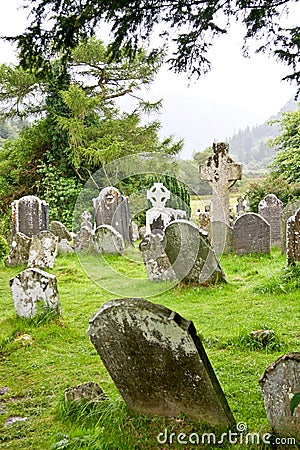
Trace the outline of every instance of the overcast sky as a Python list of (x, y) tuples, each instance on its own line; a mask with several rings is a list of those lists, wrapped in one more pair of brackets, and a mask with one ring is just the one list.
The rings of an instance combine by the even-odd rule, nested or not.
[[(211, 54), (212, 69), (210, 73), (198, 80), (195, 80), (189, 85), (186, 75), (177, 76), (166, 69), (162, 70), (147, 94), (148, 99), (154, 101), (163, 98), (163, 109), (159, 118), (162, 123), (162, 136), (172, 134), (177, 138), (184, 138), (185, 142), (183, 157), (191, 157), (193, 152), (203, 150), (215, 141), (223, 140), (231, 136), (240, 129), (262, 123), (278, 112), (289, 99), (295, 95), (296, 87), (280, 80), (288, 73), (288, 69), (266, 55), (252, 55), (250, 59), (243, 58), (241, 50), (242, 44), (242, 38), (239, 27), (235, 27), (229, 35), (221, 37), (216, 41)], [(26, 16), (24, 11), (18, 10), (17, 6), (22, 4), (22, 0), (10, 0), (2, 4), (1, 9), (0, 23), (1, 35), (12, 35), (23, 32)], [(0, 62), (14, 62), (14, 52), (9, 44), (0, 43)], [(296, 9), (291, 16), (294, 23), (299, 24), (300, 12)]]

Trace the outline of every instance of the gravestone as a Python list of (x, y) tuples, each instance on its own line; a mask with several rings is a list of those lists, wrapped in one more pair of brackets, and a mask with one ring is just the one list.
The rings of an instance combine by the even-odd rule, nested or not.
[(233, 251), (233, 228), (224, 222), (216, 221), (212, 221), (208, 230), (211, 240), (214, 249), (218, 256), (224, 253), (228, 253)]
[(115, 228), (109, 225), (102, 225), (97, 227), (95, 231), (94, 237), (95, 247), (98, 252), (106, 254), (122, 254), (125, 249), (124, 240), (121, 234), (117, 232)]
[(58, 249), (57, 247), (58, 254), (63, 254), (72, 253), (74, 252), (74, 248), (73, 247), (67, 239), (63, 239), (59, 242), (58, 243)]
[(58, 242), (59, 242), (64, 239), (68, 241), (72, 241), (72, 237), (70, 233), (65, 225), (59, 221), (52, 221), (50, 224), (50, 230), (54, 235), (58, 237)]
[(93, 231), (93, 226), (91, 220), (92, 220), (92, 216), (90, 212), (89, 211), (85, 211), (81, 214), (80, 218), (82, 219), (81, 228), (81, 229), (84, 228), (88, 229), (92, 234)]
[(240, 195), (237, 199), (236, 210), (236, 216), (240, 216), (241, 215), (245, 212), (246, 208), (245, 203), (244, 205), (244, 200), (246, 200), (242, 197)]
[(200, 175), (202, 179), (208, 181), (212, 188), (213, 193), (212, 204), (212, 221), (219, 221), (224, 222), (228, 225), (230, 225), (229, 203), (229, 188), (234, 185), (236, 181), (241, 179), (242, 175), (242, 166), (234, 162), (232, 158), (228, 155), (229, 147), (227, 143), (213, 143), (212, 156), (209, 157), (205, 164), (200, 166)]
[(286, 242), (287, 240), (286, 251), (286, 257), (287, 265), (293, 264), (297, 261), (300, 261), (300, 209), (298, 209), (294, 216), (290, 217), (287, 222), (287, 235)]
[(234, 251), (236, 254), (263, 253), (270, 253), (270, 246), (271, 242), (270, 233), (270, 224), (262, 217), (255, 213), (245, 213), (236, 220), (233, 227), (233, 237)]
[(146, 235), (151, 233), (152, 231), (156, 229), (164, 231), (167, 225), (174, 220), (181, 218), (186, 218), (186, 212), (182, 210), (178, 210), (171, 208), (166, 207), (166, 203), (170, 198), (170, 191), (161, 183), (154, 183), (152, 187), (147, 191), (147, 198), (151, 203), (153, 207), (146, 211)]
[(111, 226), (121, 234), (125, 242), (130, 243), (132, 242), (132, 233), (130, 211), (129, 202), (128, 197), (122, 196), (118, 190), (114, 186), (109, 186), (101, 190), (98, 197), (93, 199), (93, 203), (95, 215), (96, 228), (102, 225), (107, 225)]
[(146, 235), (144, 239), (139, 243), (139, 248), (142, 253), (143, 260), (146, 267), (147, 276), (150, 281), (157, 282), (170, 280), (171, 281), (176, 280), (176, 275), (165, 252), (165, 247), (164, 232), (160, 230), (154, 230), (150, 234)]
[(211, 223), (211, 221), (210, 214), (206, 212), (197, 211), (199, 225), (200, 227), (201, 228), (205, 230), (210, 227)]
[(193, 323), (183, 318), (178, 314), (160, 305), (153, 304), (143, 299), (126, 298), (113, 300), (104, 304), (90, 320), (87, 333), (130, 410), (135, 414), (154, 415), (172, 417), (184, 414), (191, 419), (215, 426), (232, 426), (235, 421), (200, 339), (197, 335)]
[(20, 232), (24, 234), (29, 237), (35, 235), (44, 230), (48, 230), (49, 224), (49, 208), (48, 203), (34, 196), (25, 196), (17, 200), (12, 203), (12, 236), (14, 237), (17, 232)]
[(269, 194), (262, 200), (261, 200), (258, 206), (258, 211), (261, 216), (269, 223), (271, 232), (271, 245), (277, 246), (281, 246), (280, 221), (280, 217), (283, 207), (283, 203), (273, 194)]
[(42, 231), (37, 234), (33, 236), (30, 247), (28, 261), (28, 267), (47, 268), (53, 268), (55, 259), (57, 252), (58, 241), (58, 237), (49, 231)]
[(43, 310), (48, 309), (59, 315), (61, 314), (61, 307), (58, 296), (57, 283), (56, 277), (39, 269), (34, 268), (30, 268), (23, 271), (10, 280), (10, 287), (14, 302), (16, 313), (19, 317), (32, 318)]
[(75, 251), (82, 252), (89, 252), (94, 250), (93, 236), (93, 232), (89, 226), (82, 226), (80, 230), (76, 235), (74, 238), (74, 245)]
[(300, 404), (295, 408), (293, 416), (291, 413), (290, 406), (290, 402), (294, 395), (300, 392), (300, 352), (295, 352), (284, 355), (268, 367), (259, 381), (264, 400), (265, 407), (269, 423), (273, 432), (277, 435), (287, 437), (293, 437), (300, 442)]
[(218, 282), (226, 282), (225, 276), (215, 252), (211, 245), (208, 233), (189, 221), (183, 220), (178, 220), (170, 223), (167, 227), (165, 231), (166, 240), (165, 249), (167, 255), (175, 273), (178, 279), (186, 283), (207, 284), (214, 284)]
[(287, 220), (295, 214), (296, 212), (300, 207), (300, 200), (295, 200), (290, 202), (283, 208), (283, 209), (280, 216), (280, 228), (281, 236), (282, 250), (282, 254), (286, 254), (286, 236)]
[(27, 264), (28, 260), (30, 247), (31, 243), (31, 238), (22, 233), (18, 232), (13, 236), (11, 244), (10, 252), (4, 262), (7, 267), (12, 267), (20, 265)]

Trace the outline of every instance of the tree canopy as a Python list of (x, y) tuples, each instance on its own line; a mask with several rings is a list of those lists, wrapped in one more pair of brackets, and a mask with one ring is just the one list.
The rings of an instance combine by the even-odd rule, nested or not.
[(216, 36), (227, 33), (231, 23), (237, 20), (245, 25), (244, 45), (243, 50), (247, 52), (249, 39), (254, 38), (258, 41), (256, 50), (260, 52), (269, 51), (279, 60), (284, 62), (292, 70), (285, 78), (299, 82), (300, 78), (299, 56), (300, 40), (300, 26), (289, 27), (284, 25), (284, 15), (289, 13), (289, 7), (299, 0), (180, 0), (176, 1), (168, 0), (163, 1), (141, 0), (24, 0), (24, 5), (29, 9), (30, 24), (22, 35), (7, 37), (18, 43), (22, 67), (44, 67), (54, 54), (67, 54), (78, 45), (81, 39), (93, 35), (98, 24), (108, 23), (111, 31), (110, 53), (114, 59), (124, 51), (133, 58), (141, 44), (157, 31), (166, 43), (173, 41), (174, 50), (169, 60), (172, 68), (177, 72), (188, 71), (190, 75), (200, 75), (210, 69), (210, 62), (208, 58), (208, 52)]

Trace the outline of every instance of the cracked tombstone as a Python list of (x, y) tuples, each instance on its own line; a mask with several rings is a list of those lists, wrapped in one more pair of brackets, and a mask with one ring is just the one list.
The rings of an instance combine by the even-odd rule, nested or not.
[(260, 387), (263, 395), (266, 412), (272, 431), (277, 435), (288, 437), (290, 436), (296, 438), (300, 443), (300, 405), (295, 408), (293, 415), (291, 413), (290, 403), (294, 395), (300, 392), (300, 352), (295, 352), (284, 355), (268, 367), (259, 381)]
[(164, 232), (160, 230), (153, 230), (150, 234), (146, 235), (144, 239), (139, 243), (139, 248), (142, 253), (143, 260), (146, 267), (147, 276), (149, 280), (154, 282), (167, 281), (167, 280), (171, 281), (176, 280), (176, 275), (173, 269), (165, 251), (165, 245)]
[(29, 253), (28, 263), (28, 267), (47, 268), (53, 268), (58, 246), (58, 237), (49, 231), (42, 231), (36, 235), (32, 237)]
[(27, 264), (28, 260), (30, 247), (31, 243), (31, 238), (22, 233), (18, 232), (13, 236), (10, 248), (10, 252), (4, 261), (4, 262), (7, 267), (12, 267), (20, 265)]
[(178, 314), (160, 305), (153, 304), (143, 299), (126, 298), (113, 300), (105, 303), (91, 319), (87, 333), (109, 373), (130, 410), (135, 414), (154, 415), (171, 417), (178, 416), (183, 413), (190, 418), (212, 426), (228, 427), (234, 425), (234, 418), (199, 337), (192, 322), (183, 318)]
[(228, 155), (229, 149), (228, 144), (220, 142), (222, 143), (213, 143), (212, 154), (205, 163), (200, 166), (200, 177), (211, 185), (213, 193), (212, 202), (212, 221), (220, 221), (230, 225), (229, 189), (234, 185), (236, 181), (241, 179), (242, 175), (242, 166), (234, 162), (232, 158)]
[(294, 215), (300, 207), (300, 200), (296, 200), (289, 202), (283, 209), (280, 215), (280, 230), (281, 234), (282, 250), (282, 254), (286, 254), (286, 246), (287, 242), (286, 238), (287, 230), (287, 223), (288, 219)]
[(32, 318), (42, 310), (49, 309), (59, 315), (61, 314), (61, 306), (59, 300), (57, 286), (57, 280), (55, 276), (36, 268), (30, 268), (23, 271), (10, 280), (10, 287), (16, 312), (19, 317)]
[(258, 213), (269, 223), (271, 232), (271, 245), (277, 246), (281, 246), (280, 220), (280, 216), (283, 208), (283, 203), (273, 194), (269, 194), (262, 199), (258, 206)]
[(208, 284), (212, 284), (226, 282), (226, 279), (217, 256), (211, 244), (208, 233), (187, 220), (178, 220), (170, 223), (165, 230), (166, 241), (165, 250), (173, 269), (176, 274), (177, 278), (185, 283)]
[(14, 237), (18, 231), (24, 234), (29, 237), (37, 234), (41, 231), (48, 230), (49, 226), (49, 205), (44, 200), (40, 200), (38, 197), (32, 196), (25, 196), (12, 202), (12, 236)]
[(294, 216), (290, 217), (287, 222), (287, 229), (286, 233), (287, 237), (286, 239), (287, 243), (286, 254), (286, 259), (287, 265), (295, 264), (296, 261), (300, 261), (300, 209), (298, 209)]
[(109, 225), (101, 225), (95, 229), (94, 240), (96, 249), (99, 253), (110, 254), (120, 254), (124, 253), (125, 248), (123, 236), (113, 227)]
[(108, 225), (113, 227), (117, 232), (121, 234), (125, 242), (130, 243), (132, 242), (132, 232), (129, 199), (121, 194), (114, 186), (109, 186), (101, 190), (98, 197), (93, 199), (93, 203), (95, 215), (96, 228), (102, 225)]
[(270, 253), (271, 238), (270, 237), (270, 224), (262, 217), (255, 213), (245, 213), (236, 220), (233, 227), (233, 235), (234, 253), (242, 255), (252, 253)]

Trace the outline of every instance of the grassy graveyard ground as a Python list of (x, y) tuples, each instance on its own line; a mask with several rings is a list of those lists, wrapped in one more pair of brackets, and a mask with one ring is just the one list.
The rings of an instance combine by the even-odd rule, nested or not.
[[(199, 425), (181, 418), (172, 420), (131, 416), (99, 358), (86, 333), (89, 319), (104, 302), (117, 296), (104, 290), (87, 276), (75, 255), (67, 255), (56, 258), (55, 268), (51, 272), (57, 276), (63, 316), (56, 319), (46, 316), (31, 320), (16, 319), (8, 281), (23, 268), (6, 268), (2, 264), (0, 278), (0, 302), (1, 306), (0, 329), (0, 388), (7, 387), (7, 392), (0, 396), (0, 448), (13, 450), (80, 449), (106, 449), (113, 450), (187, 448), (233, 448), (237, 449), (272, 448), (266, 445), (238, 444), (209, 444), (205, 446), (157, 443), (157, 435), (167, 429), (169, 437), (171, 432), (197, 433), (201, 436), (202, 430)], [(299, 351), (300, 343), (299, 321), (300, 275), (298, 268), (288, 271), (284, 271), (285, 259), (278, 250), (273, 249), (270, 256), (253, 255), (245, 256), (223, 255), (222, 264), (228, 280), (226, 285), (207, 287), (189, 287), (177, 286), (147, 300), (162, 304), (194, 322), (237, 422), (246, 423), (249, 432), (269, 433), (269, 428), (258, 381), (268, 365), (286, 352)], [(64, 389), (89, 381), (99, 383), (110, 399), (99, 404), (94, 403), (74, 408), (63, 403)], [(121, 272), (136, 276), (144, 275), (144, 267), (130, 258), (112, 256), (106, 258), (110, 266)], [(263, 349), (249, 337), (250, 331), (259, 329), (273, 329), (276, 337)], [(5, 421), (12, 416), (28, 417), (26, 421), (4, 426)], [(151, 283), (143, 280), (143, 291), (152, 289)], [(90, 256), (89, 265), (97, 264), (96, 257)]]

